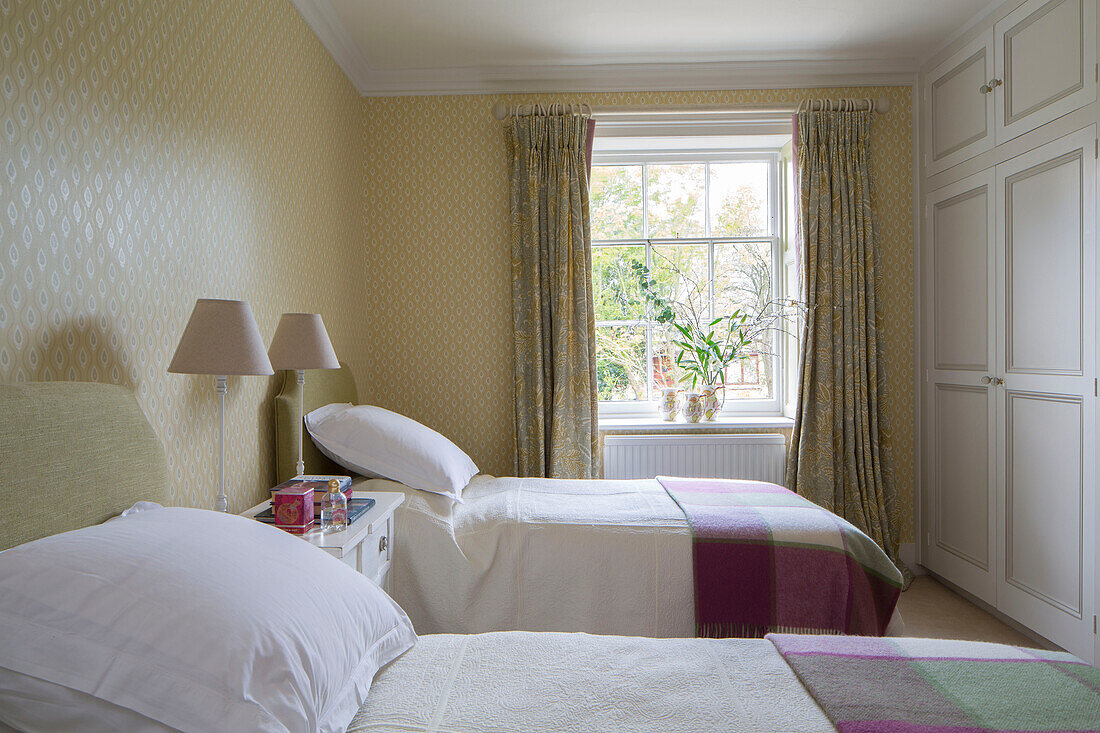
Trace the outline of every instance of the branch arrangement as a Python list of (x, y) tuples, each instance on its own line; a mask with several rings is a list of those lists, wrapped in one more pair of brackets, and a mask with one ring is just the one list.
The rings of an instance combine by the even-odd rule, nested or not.
[[(754, 314), (737, 308), (731, 313), (714, 318), (704, 325), (701, 316), (689, 297), (685, 303), (667, 299), (661, 294), (659, 283), (652, 278), (648, 266), (635, 262), (630, 265), (655, 322), (673, 327), (679, 336), (670, 340), (679, 350), (674, 363), (684, 372), (679, 381), (685, 382), (690, 378), (692, 390), (701, 385), (724, 386), (727, 367), (734, 361), (758, 355), (775, 356), (768, 347), (774, 332), (789, 333), (784, 326), (787, 321), (806, 312), (804, 304), (793, 300), (766, 300)], [(668, 264), (683, 281), (690, 283), (696, 292), (702, 292), (700, 284), (668, 259)]]

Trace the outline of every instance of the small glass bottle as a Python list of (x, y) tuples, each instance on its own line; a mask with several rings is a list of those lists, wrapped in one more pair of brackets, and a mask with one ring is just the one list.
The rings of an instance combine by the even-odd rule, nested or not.
[(334, 479), (329, 481), (329, 491), (321, 498), (321, 530), (326, 533), (344, 531), (347, 527), (347, 500), (344, 494), (340, 489), (339, 481)]

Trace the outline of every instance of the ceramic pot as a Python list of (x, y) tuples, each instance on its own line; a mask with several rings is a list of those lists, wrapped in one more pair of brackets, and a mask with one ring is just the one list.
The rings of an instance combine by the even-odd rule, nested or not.
[(684, 413), (685, 421), (692, 423), (698, 423), (703, 419), (705, 412), (705, 399), (702, 393), (690, 391), (685, 394)]
[(666, 387), (661, 390), (661, 397), (658, 406), (658, 410), (661, 417), (664, 421), (675, 421), (680, 411), (680, 399), (679, 397), (680, 389), (675, 387)]
[(707, 421), (713, 421), (718, 417), (724, 405), (724, 385), (705, 385), (701, 393), (704, 399), (704, 416)]

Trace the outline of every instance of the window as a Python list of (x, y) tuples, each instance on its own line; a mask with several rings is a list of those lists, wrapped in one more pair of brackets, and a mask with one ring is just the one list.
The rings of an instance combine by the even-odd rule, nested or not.
[[(675, 334), (669, 325), (658, 323), (647, 306), (638, 280), (638, 266), (645, 266), (667, 300), (674, 300), (701, 325), (737, 310), (751, 314), (767, 310), (773, 301), (782, 297), (783, 254), (781, 244), (780, 150), (747, 151), (631, 150), (628, 154), (601, 151), (597, 145), (591, 179), (590, 206), (593, 247), (593, 287), (596, 313), (597, 381), (601, 415), (655, 414), (653, 403), (662, 387), (678, 385), (682, 372), (675, 362), (680, 349), (671, 342)], [(789, 346), (778, 330), (768, 330), (753, 343), (750, 355), (729, 365), (725, 373), (726, 393), (725, 413), (780, 414), (785, 384), (781, 351)]]

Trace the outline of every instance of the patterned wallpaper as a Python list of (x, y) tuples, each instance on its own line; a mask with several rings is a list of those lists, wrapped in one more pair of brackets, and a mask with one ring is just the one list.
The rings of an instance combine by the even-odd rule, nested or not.
[[(168, 374), (165, 370), (196, 297), (249, 299), (267, 341), (281, 311), (314, 310), (323, 313), (338, 354), (361, 364), (368, 355), (356, 352), (358, 321), (342, 303), (342, 295), (359, 282), (350, 264), (362, 221), (361, 112), (359, 97), (288, 0), (235, 2), (180, 0), (0, 0), (0, 380), (102, 380), (132, 387), (168, 452), (174, 500), (182, 505), (211, 506), (216, 488), (217, 404), (212, 378)], [(232, 377), (227, 406), (227, 482), (231, 510), (239, 511), (259, 500), (274, 475), (271, 437), (274, 378)]]
[[(338, 354), (355, 368), (364, 399), (404, 412), (455, 439), (488, 473), (510, 474), (513, 450), (506, 156), (502, 130), (489, 111), (498, 98), (511, 103), (547, 98), (516, 95), (360, 99), (288, 1), (227, 3), (214, 0), (0, 0), (0, 379), (7, 381), (73, 379), (116, 382), (133, 388), (168, 452), (175, 500), (182, 505), (209, 506), (216, 482), (217, 404), (210, 378), (166, 374), (165, 369), (196, 297), (249, 299), (266, 340), (282, 311), (309, 310), (323, 313)], [(877, 120), (874, 151), (880, 236), (888, 277), (883, 294), (889, 369), (888, 438), (901, 491), (911, 487), (913, 472), (911, 180), (910, 96), (907, 88), (556, 95), (552, 98), (608, 104), (792, 103), (805, 96), (890, 96), (895, 107)], [(229, 378), (227, 480), (233, 511), (257, 501), (272, 478), (271, 403), (275, 378)]]
[(885, 441), (892, 457), (902, 508), (903, 541), (912, 541), (914, 468), (912, 187), (911, 100), (908, 87), (697, 92), (363, 98), (364, 170), (363, 288), (355, 293), (354, 309), (364, 314), (361, 334), (373, 357), (354, 363), (363, 399), (405, 413), (442, 431), (469, 452), (482, 470), (499, 475), (511, 474), (513, 456), (510, 273), (508, 250), (507, 162), (503, 131), (489, 111), (496, 102), (571, 101), (600, 105), (793, 104), (805, 97), (887, 97), (894, 103), (889, 113), (876, 115), (872, 155), (877, 184), (875, 198), (885, 277), (882, 296), (889, 391)]

